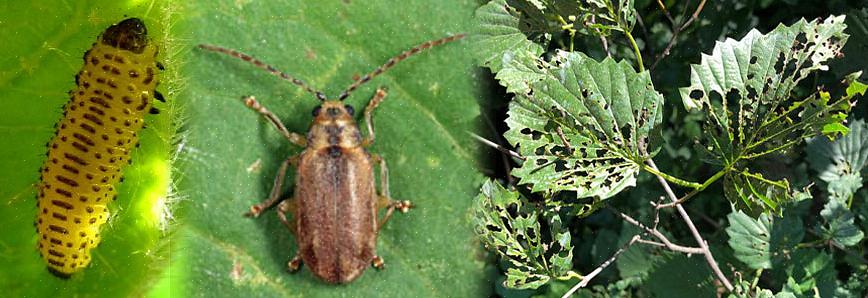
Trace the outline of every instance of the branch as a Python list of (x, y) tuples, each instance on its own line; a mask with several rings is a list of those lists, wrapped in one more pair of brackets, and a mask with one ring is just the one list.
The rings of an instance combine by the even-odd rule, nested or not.
[(489, 146), (513, 157), (524, 161), (526, 158), (522, 156), (518, 153), (514, 151), (508, 149), (500, 145), (486, 139), (480, 136), (470, 132), (468, 132), (472, 137), (476, 138), (476, 139), (484, 144)]
[(615, 211), (619, 216), (627, 222), (642, 229), (647, 233), (653, 236), (662, 242), (662, 243), (641, 239), (639, 242), (652, 245), (661, 246), (673, 251), (691, 254), (704, 254), (705, 252), (703, 249), (694, 247), (686, 247), (672, 243), (668, 238), (655, 228), (650, 228), (639, 222), (633, 218), (623, 213)]
[[(649, 69), (654, 70), (658, 64), (660, 62), (667, 56), (670, 54), (670, 49), (675, 45), (678, 35), (696, 20), (703, 9), (706, 2), (706, 0), (702, 0), (697, 7), (689, 19), (679, 26), (676, 26), (672, 36), (669, 41), (667, 46), (662, 53), (660, 53), (655, 61)], [(659, 5), (662, 7), (667, 17), (672, 21), (672, 19), (668, 12), (662, 4), (658, 1)]]
[[(733, 289), (733, 286), (720, 269), (709, 248), (706, 241), (702, 237), (683, 207), (680, 204), (675, 206), (683, 220), (684, 220), (703, 253), (707, 262), (716, 276), (730, 293)], [(665, 179), (660, 176), (657, 176), (660, 183), (663, 187), (670, 200), (674, 202), (678, 202), (678, 199)], [(647, 162), (648, 166), (659, 172), (655, 164), (652, 159), (648, 159)], [(704, 0), (703, 1), (702, 5), (704, 4)]]
[(575, 291), (588, 285), (589, 282), (603, 270), (610, 265), (624, 252), (632, 245), (636, 242), (640, 240), (640, 235), (634, 235), (631, 240), (614, 253), (609, 259), (604, 262), (590, 273), (586, 275), (574, 286), (561, 297), (564, 298), (571, 296)]

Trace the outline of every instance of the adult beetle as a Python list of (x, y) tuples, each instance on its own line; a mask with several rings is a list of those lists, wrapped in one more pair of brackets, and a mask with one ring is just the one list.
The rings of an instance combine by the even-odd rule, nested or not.
[[(464, 33), (422, 43), (390, 59), (384, 64), (350, 84), (336, 99), (328, 99), (325, 94), (310, 87), (303, 82), (251, 56), (234, 50), (212, 45), (199, 45), (199, 48), (224, 54), (246, 61), (302, 88), (320, 100), (321, 104), (312, 111), (314, 117), (306, 137), (288, 130), (276, 116), (251, 96), (242, 97), (246, 106), (262, 115), (289, 141), (305, 149), (299, 154), (287, 158), (280, 166), (269, 197), (261, 203), (251, 206), (247, 216), (257, 217), (265, 210), (277, 204), (279, 218), (295, 236), (298, 247), (296, 255), (287, 265), (292, 272), (298, 270), (303, 261), (315, 276), (329, 283), (347, 283), (358, 277), (370, 264), (379, 269), (384, 267), (383, 259), (376, 255), (376, 241), (378, 232), (395, 211), (406, 212), (413, 206), (409, 201), (393, 200), (389, 192), (388, 169), (385, 161), (378, 155), (369, 153), (366, 148), (374, 142), (374, 132), (372, 124), (372, 113), (385, 98), (386, 90), (380, 87), (365, 108), (364, 115), (368, 136), (363, 137), (353, 117), (354, 109), (342, 102), (358, 87), (405, 59), (426, 49), (463, 38)], [(287, 169), (291, 165), (297, 169), (294, 199), (281, 200), (281, 190)], [(375, 190), (374, 164), (380, 167), (380, 191)], [(379, 208), (387, 208), (382, 218), (376, 219)], [(293, 214), (290, 222), (285, 213)]]

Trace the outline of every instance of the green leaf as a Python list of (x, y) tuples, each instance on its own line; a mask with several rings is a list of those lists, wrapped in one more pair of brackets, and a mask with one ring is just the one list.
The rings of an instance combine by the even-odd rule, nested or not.
[(477, 25), (474, 31), (474, 54), (478, 61), (478, 65), (490, 68), (492, 72), (499, 72), (516, 54), (530, 53), (536, 57), (542, 54), (543, 50), (542, 46), (530, 41), (525, 34), (519, 29), (521, 14), (517, 9), (507, 4), (506, 0), (494, 0), (476, 10), (474, 20)]
[(849, 124), (849, 133), (833, 142), (826, 137), (820, 136), (808, 140), (807, 153), (807, 159), (812, 168), (819, 173), (819, 178), (828, 183), (827, 190), (831, 197), (838, 200), (848, 200), (862, 185), (861, 171), (865, 166), (868, 159), (868, 125), (862, 120), (856, 120)]
[[(178, 187), (190, 191), (184, 230), (186, 250), (195, 251), (188, 261), (188, 287), (197, 291), (192, 296), (212, 296), (398, 297), (431, 296), (482, 297), (491, 295), (484, 256), (470, 223), (472, 200), (484, 178), (474, 168), (478, 145), (466, 132), (477, 130), (479, 109), (472, 99), (488, 96), (480, 90), (466, 41), (456, 41), (413, 56), (357, 89), (345, 102), (354, 107), (362, 130), (366, 130), (362, 112), (378, 86), (388, 87), (388, 95), (372, 116), (377, 141), (368, 149), (388, 162), (392, 197), (411, 201), (417, 206), (405, 214), (396, 213), (377, 235), (377, 254), (385, 260), (386, 270), (368, 270), (346, 287), (325, 284), (304, 267), (295, 274), (287, 273), (287, 263), (297, 251), (295, 239), (271, 208), (255, 219), (242, 216), (250, 206), (267, 198), (280, 163), (303, 149), (288, 143), (265, 119), (249, 109), (238, 99), (245, 95), (253, 95), (292, 131), (305, 134), (312, 120), (311, 111), (320, 103), (310, 94), (239, 59), (197, 49), (191, 50), (185, 70), (190, 80), (179, 100), (187, 104), (189, 133), (183, 144), (181, 171), (186, 175)], [(224, 1), (181, 3), (188, 18), (177, 26), (194, 36), (190, 44), (207, 43), (240, 50), (266, 62), (334, 98), (359, 75), (377, 68), (390, 58), (422, 42), (468, 31), (476, 1), (401, 2), (398, 9), (394, 1)], [(292, 200), (295, 171), (290, 169), (282, 194)]]
[(853, 213), (848, 210), (844, 204), (838, 200), (831, 199), (826, 204), (820, 213), (826, 223), (821, 228), (823, 238), (833, 241), (843, 246), (852, 246), (858, 244), (862, 239), (864, 234), (855, 224), (855, 219)]
[(706, 263), (700, 258), (693, 257), (689, 258), (683, 254), (671, 254), (666, 256), (663, 256), (664, 260), (650, 273), (644, 289), (651, 293), (650, 297), (714, 297), (715, 293), (714, 279)]
[[(173, 203), (179, 197), (169, 189), (175, 178), (171, 167), (175, 126), (179, 113), (174, 95), (179, 85), (177, 50), (170, 27), (176, 17), (166, 4), (158, 3), (150, 9), (124, 1), (113, 2), (99, 1), (36, 2), (27, 1), (0, 3), (0, 30), (5, 45), (0, 50), (0, 138), (0, 201), (4, 202), (0, 212), (0, 226), (4, 230), (0, 245), (0, 288), (6, 297), (139, 297), (147, 295), (166, 269), (173, 249), (170, 245), (175, 238), (175, 219), (181, 217)], [(132, 164), (123, 169), (124, 181), (117, 186), (117, 200), (108, 205), (111, 217), (101, 228), (102, 242), (91, 252), (93, 260), (89, 266), (65, 280), (50, 274), (37, 249), (37, 236), (34, 226), (36, 215), (36, 186), (47, 149), (45, 145), (55, 134), (54, 126), (63, 116), (63, 107), (70, 99), (68, 92), (75, 87), (75, 76), (83, 64), (82, 57), (107, 27), (128, 17), (137, 17), (145, 21), (151, 41), (161, 46), (161, 55), (157, 57), (166, 67), (158, 90), (165, 94), (167, 102), (154, 104), (162, 113), (145, 117), (146, 128), (140, 131), (140, 147), (131, 153)]]
[[(827, 70), (827, 61), (840, 55), (848, 35), (842, 32), (846, 27), (843, 16), (832, 16), (822, 22), (802, 20), (790, 26), (780, 26), (764, 35), (753, 29), (739, 41), (731, 39), (717, 43), (711, 54), (702, 56), (702, 63), (691, 65), (691, 86), (679, 89), (685, 107), (692, 111), (701, 110), (707, 114), (706, 131), (703, 145), (717, 162), (728, 170), (725, 181), (728, 199), (746, 210), (758, 206), (765, 210), (776, 210), (781, 203), (791, 200), (792, 196), (788, 181), (765, 178), (751, 169), (751, 160), (789, 148), (806, 138), (821, 134), (833, 137), (844, 130), (841, 124), (847, 117), (854, 95), (865, 91), (849, 88), (844, 96), (833, 99), (827, 91), (820, 91), (802, 99), (795, 98), (793, 91), (800, 81), (812, 73)], [(854, 81), (849, 87), (862, 85)]]
[(820, 297), (833, 297), (835, 292), (838, 287), (836, 278), (835, 261), (829, 254), (811, 249), (799, 249), (794, 252), (790, 262), (782, 264), (782, 269), (775, 273), (784, 280), (788, 280), (780, 292), (794, 293), (796, 297), (816, 297), (817, 292)]
[[(563, 224), (557, 212), (542, 212), (515, 191), (506, 189), (496, 182), (488, 180), (482, 187), (480, 195), (476, 198), (474, 223), (476, 231), (483, 243), (488, 247), (496, 251), (510, 266), (506, 273), (507, 278), (503, 285), (511, 288), (534, 289), (544, 285), (552, 279), (565, 279), (576, 275), (570, 271), (572, 267), (572, 246), (569, 231)], [(540, 221), (545, 221), (549, 231), (542, 231)]]
[(511, 173), (521, 179), (519, 184), (531, 184), (534, 192), (576, 191), (578, 198), (592, 197), (606, 199), (635, 184), (636, 177), (642, 165), (659, 147), (649, 148), (650, 138), (659, 136), (659, 124), (662, 119), (663, 97), (655, 91), (647, 72), (637, 73), (629, 64), (608, 59), (598, 62), (580, 53), (560, 53), (550, 64), (536, 60), (546, 71), (543, 79), (530, 81), (528, 86), (533, 90), (511, 101), (508, 121), (509, 129), (504, 135), (509, 142), (517, 146), (522, 156), (527, 158), (521, 167)]
[(755, 219), (740, 211), (734, 211), (727, 216), (730, 224), (725, 230), (729, 236), (729, 245), (734, 251), (735, 257), (753, 269), (770, 268), (789, 259), (789, 255), (804, 236), (801, 219), (792, 216), (774, 217), (764, 214)]

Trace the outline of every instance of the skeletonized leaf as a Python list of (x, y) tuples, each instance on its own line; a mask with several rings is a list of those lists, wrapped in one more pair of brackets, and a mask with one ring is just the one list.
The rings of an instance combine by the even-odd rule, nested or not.
[[(564, 278), (570, 276), (572, 265), (572, 251), (571, 236), (556, 212), (544, 213), (526, 201), (518, 192), (505, 189), (496, 182), (489, 180), (483, 185), (480, 195), (476, 198), (474, 222), (476, 231), (483, 243), (498, 252), (504, 260), (508, 261), (512, 267), (507, 270), (507, 278), (503, 285), (513, 288), (537, 288), (545, 284), (552, 278)], [(539, 222), (545, 220), (549, 231), (546, 236)]]
[(800, 81), (814, 72), (827, 69), (827, 61), (838, 56), (848, 37), (843, 31), (846, 27), (843, 16), (833, 16), (822, 22), (802, 20), (790, 26), (780, 26), (765, 35), (753, 30), (740, 40), (730, 39), (717, 43), (711, 54), (702, 56), (702, 62), (691, 66), (691, 86), (680, 89), (682, 101), (688, 110), (701, 110), (707, 114), (705, 146), (713, 157), (726, 168), (731, 169), (725, 178), (728, 199), (749, 210), (755, 206), (775, 210), (781, 203), (792, 199), (791, 190), (787, 181), (766, 178), (750, 169), (750, 160), (788, 148), (800, 142), (805, 138), (821, 134), (832, 137), (847, 131), (842, 124), (851, 108), (851, 100), (856, 93), (864, 93), (866, 86), (854, 81), (855, 76), (850, 76), (846, 83), (850, 85), (845, 95), (834, 99), (827, 91), (819, 91), (805, 98), (795, 98), (793, 91)]
[(819, 173), (819, 178), (828, 183), (827, 189), (832, 198), (845, 200), (854, 194), (862, 185), (861, 171), (868, 160), (868, 125), (862, 120), (858, 120), (851, 123), (849, 127), (849, 133), (843, 137), (833, 142), (827, 138), (819, 136), (809, 140), (807, 148), (808, 160), (812, 168)]
[(504, 135), (510, 143), (518, 146), (521, 154), (528, 158), (521, 167), (511, 173), (521, 179), (520, 184), (532, 184), (532, 191), (576, 191), (579, 198), (592, 197), (606, 199), (633, 185), (643, 162), (658, 149), (649, 147), (649, 138), (654, 135), (662, 118), (663, 97), (655, 91), (647, 72), (637, 73), (629, 64), (608, 59), (598, 62), (580, 53), (561, 52), (549, 63), (534, 61), (544, 72), (538, 77), (528, 82), (530, 91), (517, 97), (511, 104), (507, 123), (510, 128)]
[(784, 260), (802, 239), (804, 235), (801, 219), (792, 216), (778, 217), (772, 217), (767, 214), (761, 214), (759, 218), (755, 219), (740, 211), (735, 211), (728, 215), (729, 226), (726, 231), (730, 238), (728, 242), (730, 247), (734, 250), (735, 257), (753, 269), (763, 268), (767, 269)]
[(833, 199), (828, 201), (820, 213), (826, 223), (821, 229), (822, 235), (825, 239), (829, 239), (843, 246), (850, 246), (858, 244), (863, 238), (864, 234), (855, 224), (855, 219), (853, 213), (844, 206), (841, 201)]

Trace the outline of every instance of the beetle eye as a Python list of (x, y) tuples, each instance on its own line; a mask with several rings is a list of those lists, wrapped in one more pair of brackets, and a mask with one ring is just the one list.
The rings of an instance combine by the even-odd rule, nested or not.
[(350, 105), (345, 105), (344, 107), (347, 112), (350, 116), (353, 116), (354, 114), (354, 108)]
[(321, 108), (321, 106), (319, 106), (315, 107), (312, 111), (312, 115), (315, 117), (317, 117), (319, 115)]

